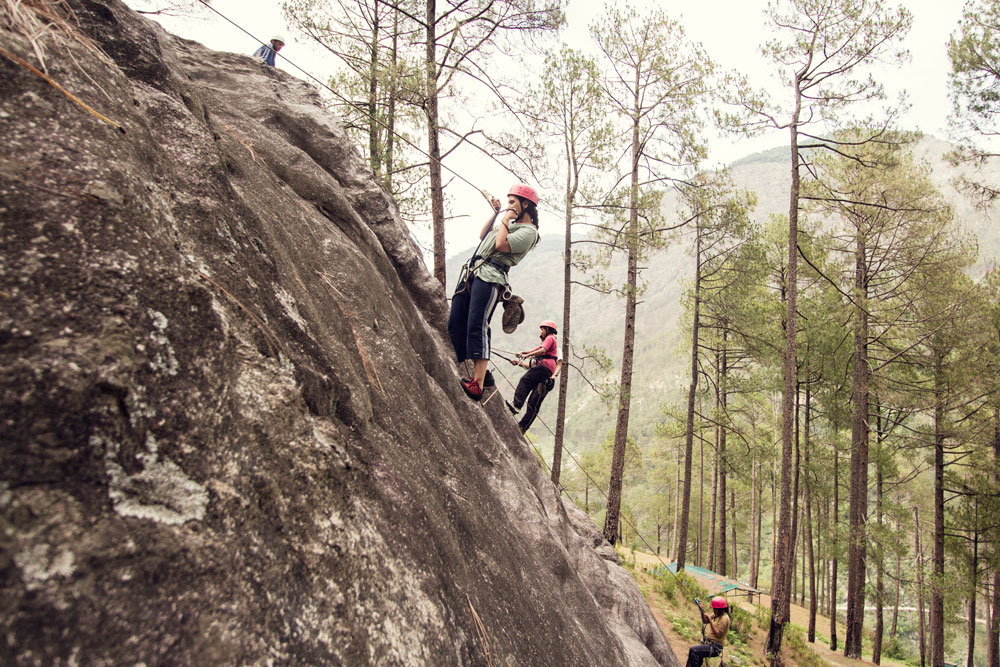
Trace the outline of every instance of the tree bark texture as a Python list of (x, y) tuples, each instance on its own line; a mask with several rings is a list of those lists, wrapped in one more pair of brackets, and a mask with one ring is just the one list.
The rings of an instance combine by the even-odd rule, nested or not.
[(810, 441), (811, 389), (811, 384), (807, 381), (805, 400), (805, 431), (804, 464), (805, 526), (806, 555), (808, 559), (809, 605), (809, 615), (807, 633), (807, 640), (810, 644), (815, 642), (817, 607), (816, 572), (812, 528), (813, 521), (811, 496)]
[(795, 81), (795, 97), (796, 105), (790, 126), (791, 178), (789, 213), (788, 258), (786, 289), (787, 296), (785, 321), (786, 335), (783, 370), (782, 413), (782, 441), (780, 491), (780, 516), (777, 531), (778, 535), (775, 556), (773, 561), (771, 619), (765, 650), (772, 657), (772, 661), (779, 661), (785, 622), (789, 621), (787, 612), (789, 597), (788, 570), (793, 549), (791, 530), (791, 488), (793, 436), (794, 399), (797, 365), (796, 361), (797, 297), (797, 238), (800, 177), (799, 173), (798, 120), (801, 107), (800, 81), (797, 74)]
[[(1000, 566), (994, 561), (992, 579), (992, 599), (990, 619), (988, 626), (987, 643), (987, 667), (1000, 667)], [(994, 478), (995, 488), (1000, 489), (1000, 407), (994, 407), (993, 419), (994, 431), (993, 443), (994, 463)], [(996, 527), (993, 531), (994, 538), (999, 537)]]
[[(676, 556), (677, 570), (683, 569), (686, 562), (692, 466), (695, 399), (698, 380), (698, 350), (701, 268), (701, 229), (699, 219), (695, 219), (696, 246), (695, 251), (696, 269), (694, 287), (694, 300), (692, 334), (691, 367), (691, 375), (688, 394), (685, 444), (683, 485), (680, 503), (680, 518)], [(638, 141), (638, 136), (634, 135), (634, 141)]]
[(918, 612), (918, 639), (920, 662), (920, 667), (926, 667), (926, 635), (924, 601), (923, 563), (920, 541), (919, 508), (913, 507), (914, 519), (914, 550), (916, 562), (916, 569)]
[(866, 525), (868, 488), (869, 386), (867, 288), (865, 236), (859, 228), (856, 238), (855, 259), (855, 278), (854, 337), (852, 389), (852, 427), (850, 472), (847, 606), (844, 656), (856, 659), (861, 659), (864, 612), (867, 545)]
[[(637, 267), (639, 248), (638, 202), (639, 192), (638, 170), (641, 150), (639, 136), (639, 101), (637, 84), (632, 131), (630, 200), (627, 267), (625, 315), (619, 401), (611, 469), (604, 535), (612, 545), (616, 543), (619, 524), (626, 443), (630, 410), (634, 350), (637, 277)], [(687, 525), (687, 509), (690, 499), (690, 461), (691, 447), (687, 444), (685, 460), (685, 491), (681, 513), (681, 533), (678, 540), (678, 569), (683, 568), (683, 558), (686, 551)]]
[[(883, 579), (884, 559), (884, 545), (879, 545), (875, 554), (876, 559), (875, 624), (873, 640), (873, 663), (877, 665), (881, 663), (882, 643), (884, 631), (884, 583)], [(876, 463), (876, 522), (879, 528), (880, 539), (883, 534), (881, 530), (883, 522), (883, 473), (881, 459), (881, 442), (882, 438), (881, 417), (880, 411), (876, 416), (876, 420), (879, 425), (876, 430), (879, 443), (878, 456)], [(876, 405), (876, 410), (880, 409)]]
[(425, 114), (427, 119), (430, 190), (433, 238), (434, 276), (442, 285), (446, 285), (446, 254), (443, 189), (439, 132), (438, 92), (437, 88), (438, 74), (436, 58), (436, 0), (427, 0), (425, 20), (426, 28), (425, 58), (426, 76), (426, 91)]
[(972, 573), (968, 596), (968, 620), (967, 631), (968, 635), (967, 654), (967, 667), (974, 667), (976, 624), (977, 611), (976, 607), (978, 580), (978, 548), (979, 544), (978, 521), (978, 498), (976, 504), (976, 528), (973, 532), (973, 547), (971, 559), (971, 569)]
[(833, 452), (833, 515), (830, 527), (832, 557), (830, 581), (830, 597), (829, 604), (830, 626), (830, 649), (835, 652), (838, 646), (837, 625), (837, 606), (838, 577), (839, 521), (839, 453), (834, 443)]
[(565, 201), (565, 219), (563, 265), (563, 306), (562, 329), (562, 355), (564, 367), (561, 372), (557, 408), (556, 429), (554, 438), (553, 457), (551, 472), (552, 481), (558, 488), (561, 472), (561, 462), (565, 431), (566, 406), (568, 393), (571, 321), (571, 300), (572, 230), (573, 208), (578, 184), (578, 180), (575, 175), (571, 158), (567, 157), (568, 162)]
[(727, 333), (723, 322), (722, 340), (719, 358), (719, 374), (718, 381), (720, 410), (718, 414), (719, 427), (718, 483), (719, 511), (718, 516), (719, 522), (718, 555), (717, 562), (719, 575), (727, 576), (727, 551), (726, 544), (727, 522), (727, 514), (725, 510), (727, 487), (726, 441), (727, 437), (726, 426), (727, 402), (726, 390), (727, 362)]
[(944, 667), (944, 629), (942, 584), (944, 576), (944, 421), (942, 358), (939, 354), (935, 359), (934, 372), (935, 376), (934, 441), (934, 542), (932, 560), (931, 594), (930, 617), (931, 635), (930, 642), (932, 667)]

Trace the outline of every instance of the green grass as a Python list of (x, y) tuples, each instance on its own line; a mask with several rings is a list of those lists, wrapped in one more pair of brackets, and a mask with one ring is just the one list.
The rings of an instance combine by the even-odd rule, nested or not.
[(805, 632), (798, 627), (790, 624), (786, 624), (784, 632), (784, 638), (798, 665), (802, 667), (825, 667), (825, 661), (816, 654), (807, 644)]

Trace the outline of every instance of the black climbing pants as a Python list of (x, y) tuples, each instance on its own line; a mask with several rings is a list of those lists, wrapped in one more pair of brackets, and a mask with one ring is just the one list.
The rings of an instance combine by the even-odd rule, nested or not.
[(545, 398), (550, 390), (550, 386), (554, 386), (554, 381), (551, 377), (537, 384), (528, 396), (525, 414), (519, 422), (520, 429), (522, 433), (526, 432), (533, 422), (536, 417)]
[(542, 363), (538, 363), (528, 370), (521, 378), (515, 390), (514, 397), (512, 402), (515, 408), (520, 409), (523, 405), (529, 394), (540, 382), (544, 382), (552, 375), (552, 371)]
[(686, 667), (700, 667), (704, 659), (719, 656), (722, 651), (722, 647), (717, 644), (704, 643), (690, 647)]

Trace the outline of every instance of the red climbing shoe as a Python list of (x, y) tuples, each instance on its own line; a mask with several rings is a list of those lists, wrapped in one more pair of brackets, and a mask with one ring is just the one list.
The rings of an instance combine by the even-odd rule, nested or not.
[(468, 379), (463, 378), (460, 382), (464, 391), (469, 397), (475, 401), (480, 401), (482, 397), (482, 390), (479, 385), (478, 381), (474, 378)]

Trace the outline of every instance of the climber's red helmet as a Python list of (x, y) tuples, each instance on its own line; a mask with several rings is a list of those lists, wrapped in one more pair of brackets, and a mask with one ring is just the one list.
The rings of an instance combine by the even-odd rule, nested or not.
[(558, 333), (556, 325), (554, 321), (548, 320), (540, 322), (539, 327), (546, 327), (552, 330), (553, 333)]
[(714, 596), (711, 601), (711, 606), (716, 609), (728, 609), (728, 604), (727, 600), (723, 597), (719, 596)]
[(537, 205), (539, 200), (538, 195), (535, 189), (523, 183), (512, 185), (507, 195), (514, 195), (528, 200)]

